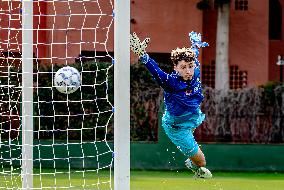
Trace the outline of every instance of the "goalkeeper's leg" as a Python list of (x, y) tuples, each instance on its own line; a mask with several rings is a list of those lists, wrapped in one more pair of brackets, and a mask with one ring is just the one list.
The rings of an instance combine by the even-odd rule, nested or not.
[(200, 148), (198, 148), (198, 152), (194, 155), (186, 160), (185, 163), (186, 166), (195, 173), (195, 177), (200, 178), (211, 178), (212, 176), (211, 172), (206, 168), (205, 169), (206, 164), (205, 157), (203, 153)]
[(162, 121), (162, 125), (167, 135), (183, 154), (190, 158), (188, 158), (185, 162), (186, 166), (194, 172), (196, 177), (203, 178), (211, 178), (212, 176), (211, 172), (203, 166), (207, 165), (206, 164), (205, 158), (203, 153), (199, 147), (193, 136), (193, 132), (196, 127), (196, 123), (188, 122), (184, 125), (179, 124), (179, 126), (174, 124), (175, 121), (170, 118), (169, 118), (167, 114), (164, 114)]

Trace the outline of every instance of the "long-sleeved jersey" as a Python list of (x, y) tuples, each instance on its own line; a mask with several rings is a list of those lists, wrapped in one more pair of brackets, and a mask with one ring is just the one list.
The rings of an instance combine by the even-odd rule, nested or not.
[(172, 115), (177, 116), (183, 115), (189, 113), (195, 113), (199, 111), (200, 105), (204, 98), (202, 92), (202, 88), (200, 78), (200, 70), (199, 66), (195, 67), (193, 78), (187, 81), (183, 80), (181, 76), (175, 71), (170, 74), (168, 74), (161, 70), (157, 64), (153, 59), (149, 58), (145, 64), (145, 65), (159, 85), (164, 89), (164, 97), (165, 107), (168, 112)]

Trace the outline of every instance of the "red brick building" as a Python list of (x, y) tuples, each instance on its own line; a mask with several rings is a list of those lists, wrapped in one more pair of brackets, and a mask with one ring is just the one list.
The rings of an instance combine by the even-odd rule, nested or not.
[[(283, 19), (282, 8), (284, 5), (284, 0), (232, 0), (230, 7), (229, 32), (229, 52), (230, 78), (231, 88), (237, 88), (246, 85), (259, 85), (267, 83), (269, 81), (279, 81), (279, 66), (276, 65), (278, 55), (284, 55), (284, 42), (282, 37), (284, 33), (283, 27), (284, 23)], [(151, 37), (151, 43), (148, 49), (149, 52), (160, 53), (170, 52), (175, 46), (185, 46), (189, 44), (187, 36), (189, 31), (193, 30), (201, 32), (204, 40), (208, 42), (210, 46), (203, 49), (203, 53), (200, 58), (203, 65), (203, 82), (210, 86), (214, 86), (215, 54), (215, 48), (217, 19), (217, 9), (214, 5), (214, 0), (210, 0), (211, 9), (201, 11), (195, 7), (199, 0), (193, 0), (189, 1), (185, 0), (174, 1), (166, 0), (158, 0), (154, 2), (149, 0), (132, 0), (132, 12), (131, 16), (132, 20), (132, 31), (136, 31), (141, 37)]]
[[(44, 62), (61, 63), (71, 63), (81, 54), (88, 53), (93, 56), (106, 55), (113, 52), (113, 2), (108, 0), (102, 1), (57, 1), (53, 3), (49, 1), (34, 1), (34, 43), (35, 56)], [(276, 64), (278, 55), (284, 55), (283, 22), (282, 8), (284, 4), (284, 0), (231, 0), (229, 27), (229, 57), (231, 84), (232, 89), (248, 85), (259, 85), (271, 81), (279, 81), (279, 68)], [(141, 38), (150, 37), (151, 41), (148, 50), (156, 59), (167, 60), (171, 49), (189, 45), (187, 33), (193, 30), (203, 33), (203, 39), (209, 43), (210, 47), (204, 48), (200, 56), (203, 72), (203, 82), (210, 86), (214, 86), (214, 72), (217, 11), (214, 5), (214, 0), (210, 0), (211, 8), (207, 10), (198, 10), (196, 4), (201, 0), (180, 0), (176, 1), (168, 0), (131, 0), (131, 31), (135, 31)], [(21, 24), (20, 1), (1, 1), (0, 22), (0, 43), (1, 57), (5, 59), (4, 52), (21, 52)], [(132, 54), (132, 61), (137, 60)]]

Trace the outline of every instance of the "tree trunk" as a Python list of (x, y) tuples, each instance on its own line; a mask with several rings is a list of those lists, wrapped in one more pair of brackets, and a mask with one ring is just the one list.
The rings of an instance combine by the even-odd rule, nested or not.
[(220, 6), (218, 8), (218, 15), (217, 26), (216, 47), (216, 65), (215, 84), (215, 88), (217, 89), (221, 89), (228, 90), (229, 88), (229, 64), (228, 60), (229, 54), (229, 21), (230, 5), (231, 4), (227, 3)]

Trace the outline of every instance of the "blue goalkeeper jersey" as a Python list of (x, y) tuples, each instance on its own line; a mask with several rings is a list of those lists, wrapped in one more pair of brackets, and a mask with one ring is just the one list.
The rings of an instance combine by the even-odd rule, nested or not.
[(176, 116), (180, 116), (189, 113), (197, 113), (200, 109), (200, 105), (204, 98), (202, 92), (202, 88), (200, 78), (200, 69), (198, 65), (195, 69), (194, 74), (192, 79), (187, 81), (183, 80), (181, 76), (175, 71), (170, 74), (168, 74), (161, 70), (157, 64), (153, 59), (149, 58), (145, 65), (159, 85), (164, 89), (164, 97), (165, 107), (168, 112), (172, 115)]

